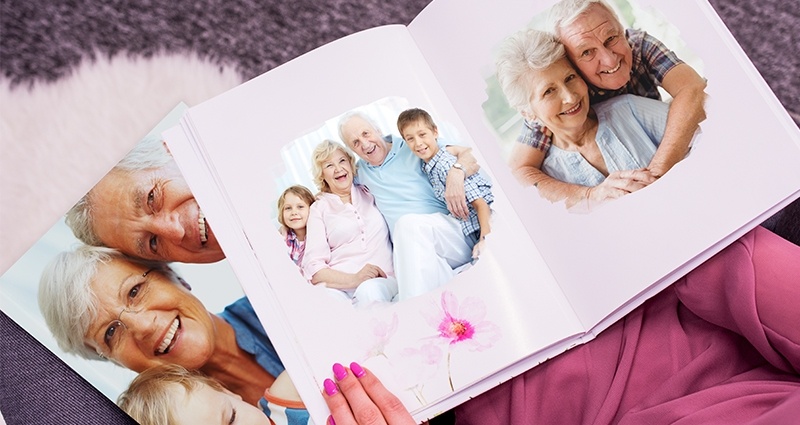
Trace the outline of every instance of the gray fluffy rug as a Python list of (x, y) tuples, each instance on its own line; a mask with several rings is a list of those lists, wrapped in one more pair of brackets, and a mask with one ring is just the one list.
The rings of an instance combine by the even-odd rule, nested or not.
[[(137, 105), (152, 105), (151, 109), (109, 130), (135, 141), (179, 99), (159, 99), (161, 87), (148, 85), (153, 75), (173, 75), (174, 81), (186, 80), (184, 92), (195, 95), (190, 104), (269, 70), (320, 45), (362, 29), (388, 23), (408, 23), (430, 0), (383, 1), (377, 0), (239, 0), (145, 0), (135, 1), (65, 0), (0, 0), (0, 129), (0, 235), (4, 236), (1, 271), (52, 224), (53, 217), (68, 208), (68, 202), (83, 194), (58, 187), (57, 175), (52, 178), (55, 192), (65, 192), (64, 201), (45, 206), (49, 198), (38, 188), (25, 186), (25, 175), (8, 175), (2, 168), (33, 151), (60, 160), (59, 148), (83, 137), (106, 137), (87, 116), (100, 116), (106, 122), (111, 112), (89, 104), (113, 95)], [(129, 419), (5, 316), (0, 313), (0, 408), (9, 424), (101, 424), (130, 423)], [(714, 6), (797, 124), (800, 120), (800, 5), (797, 0), (712, 0)], [(800, 244), (800, 203), (796, 202), (768, 222), (770, 229)], [(81, 117), (64, 122), (40, 121), (40, 115), (54, 115), (66, 108)], [(97, 84), (94, 92), (62, 104), (65, 95)], [(96, 80), (98, 72), (107, 74), (121, 66), (126, 70), (104, 85)], [(74, 159), (77, 169), (90, 166), (91, 158)], [(76, 77), (84, 84), (78, 89), (68, 87)], [(121, 81), (135, 86), (117, 93)], [(20, 227), (27, 230), (28, 239), (17, 237)], [(130, 113), (123, 109), (115, 119), (129, 118)], [(48, 162), (31, 165), (47, 170)], [(51, 91), (43, 97), (35, 93), (44, 89)], [(62, 105), (51, 113), (52, 105)], [(104, 170), (93, 170), (97, 177)]]
[[(325, 43), (357, 31), (382, 24), (410, 22), (430, 0), (383, 1), (371, 0), (277, 1), (273, 0), (125, 1), (70, 0), (59, 2), (44, 0), (1, 0), (2, 38), (0, 42), (0, 68), (4, 77), (14, 85), (29, 85), (45, 81), (56, 81), (68, 74), (80, 63), (97, 57), (124, 54), (148, 57), (160, 52), (194, 52), (221, 65), (234, 67), (245, 81)], [(800, 122), (800, 89), (797, 78), (800, 67), (800, 4), (795, 0), (711, 0), (712, 4), (795, 120)]]
[(80, 62), (101, 56), (127, 54), (148, 57), (160, 52), (194, 52), (221, 65), (234, 67), (244, 79), (250, 79), (316, 47), (351, 33), (374, 26), (392, 23), (407, 23), (426, 6), (429, 0), (386, 1), (372, 0), (278, 1), (260, 0), (140, 1), (96, 1), (2, 0), (3, 37), (0, 50), (2, 74), (14, 83), (30, 84), (39, 81), (55, 81), (70, 73)]

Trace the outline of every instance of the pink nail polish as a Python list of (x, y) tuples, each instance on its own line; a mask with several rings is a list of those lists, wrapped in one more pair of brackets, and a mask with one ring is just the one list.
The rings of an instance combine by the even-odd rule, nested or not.
[(354, 375), (358, 378), (359, 378), (363, 377), (366, 373), (362, 367), (357, 363), (353, 361), (350, 365), (350, 368)]
[(328, 417), (327, 425), (334, 425), (336, 424), (334, 419), (332, 415)]
[(333, 370), (334, 376), (338, 382), (339, 381), (340, 381), (347, 376), (347, 371), (344, 366), (338, 363), (335, 363), (332, 368)]
[(338, 389), (335, 383), (330, 379), (326, 378), (323, 383), (324, 388), (327, 395), (331, 396), (336, 394), (338, 393)]

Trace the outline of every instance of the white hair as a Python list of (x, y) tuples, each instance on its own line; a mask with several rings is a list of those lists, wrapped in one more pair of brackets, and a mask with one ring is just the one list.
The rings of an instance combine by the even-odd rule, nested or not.
[(549, 30), (553, 32), (560, 39), (560, 29), (567, 25), (571, 24), (587, 11), (592, 5), (596, 4), (604, 8), (619, 22), (618, 15), (610, 4), (603, 0), (561, 0), (549, 9), (547, 21)]
[(339, 120), (338, 125), (339, 136), (342, 141), (349, 147), (349, 143), (346, 139), (343, 133), (343, 129), (344, 125), (354, 117), (358, 117), (362, 119), (370, 125), (377, 133), (381, 137), (383, 137), (383, 133), (380, 128), (378, 124), (369, 116), (362, 112), (358, 111), (350, 111), (342, 116)]
[(530, 112), (531, 83), (530, 72), (539, 71), (547, 68), (559, 60), (565, 57), (565, 50), (562, 44), (558, 42), (552, 33), (530, 29), (519, 32), (510, 37), (503, 43), (496, 59), (497, 77), (502, 90), (510, 106), (521, 112)]
[[(141, 140), (109, 173), (129, 173), (144, 170), (163, 167), (173, 160), (159, 135), (150, 135)], [(72, 230), (76, 238), (89, 245), (99, 246), (103, 245), (102, 241), (95, 232), (93, 228), (93, 213), (96, 206), (93, 201), (93, 188), (77, 202), (66, 214), (66, 223)]]
[(85, 344), (85, 337), (89, 327), (97, 317), (97, 299), (90, 285), (100, 263), (104, 264), (116, 259), (120, 259), (159, 270), (176, 283), (181, 283), (180, 279), (166, 263), (133, 259), (112, 248), (81, 245), (72, 251), (65, 251), (56, 256), (43, 270), (38, 290), (38, 305), (47, 325), (62, 351), (88, 359), (98, 360), (103, 358), (94, 349)]

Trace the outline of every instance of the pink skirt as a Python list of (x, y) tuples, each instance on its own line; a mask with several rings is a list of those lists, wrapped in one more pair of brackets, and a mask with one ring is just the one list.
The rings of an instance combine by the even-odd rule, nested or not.
[(800, 248), (760, 227), (752, 231), (612, 326), (593, 340), (541, 365), (456, 408), (457, 424), (800, 424), (800, 252)]

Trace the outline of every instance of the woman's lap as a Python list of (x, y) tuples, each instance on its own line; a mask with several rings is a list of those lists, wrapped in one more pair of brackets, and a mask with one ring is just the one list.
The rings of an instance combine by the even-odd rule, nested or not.
[[(570, 423), (574, 424), (639, 423), (745, 423), (772, 417), (772, 410), (800, 415), (800, 375), (786, 371), (787, 359), (800, 357), (796, 344), (788, 343), (772, 348), (776, 335), (785, 336), (788, 332), (762, 328), (755, 301), (756, 285), (786, 285), (786, 263), (800, 248), (792, 244), (784, 245), (765, 229), (758, 229), (750, 233), (603, 332), (594, 340), (575, 348), (460, 406), (456, 413), (458, 424)], [(767, 271), (775, 266), (784, 269), (778, 280)]]
[(701, 318), (742, 335), (773, 365), (785, 371), (800, 373), (800, 284), (800, 247), (790, 243), (762, 227), (757, 227), (682, 279), (675, 286), (680, 301)]

